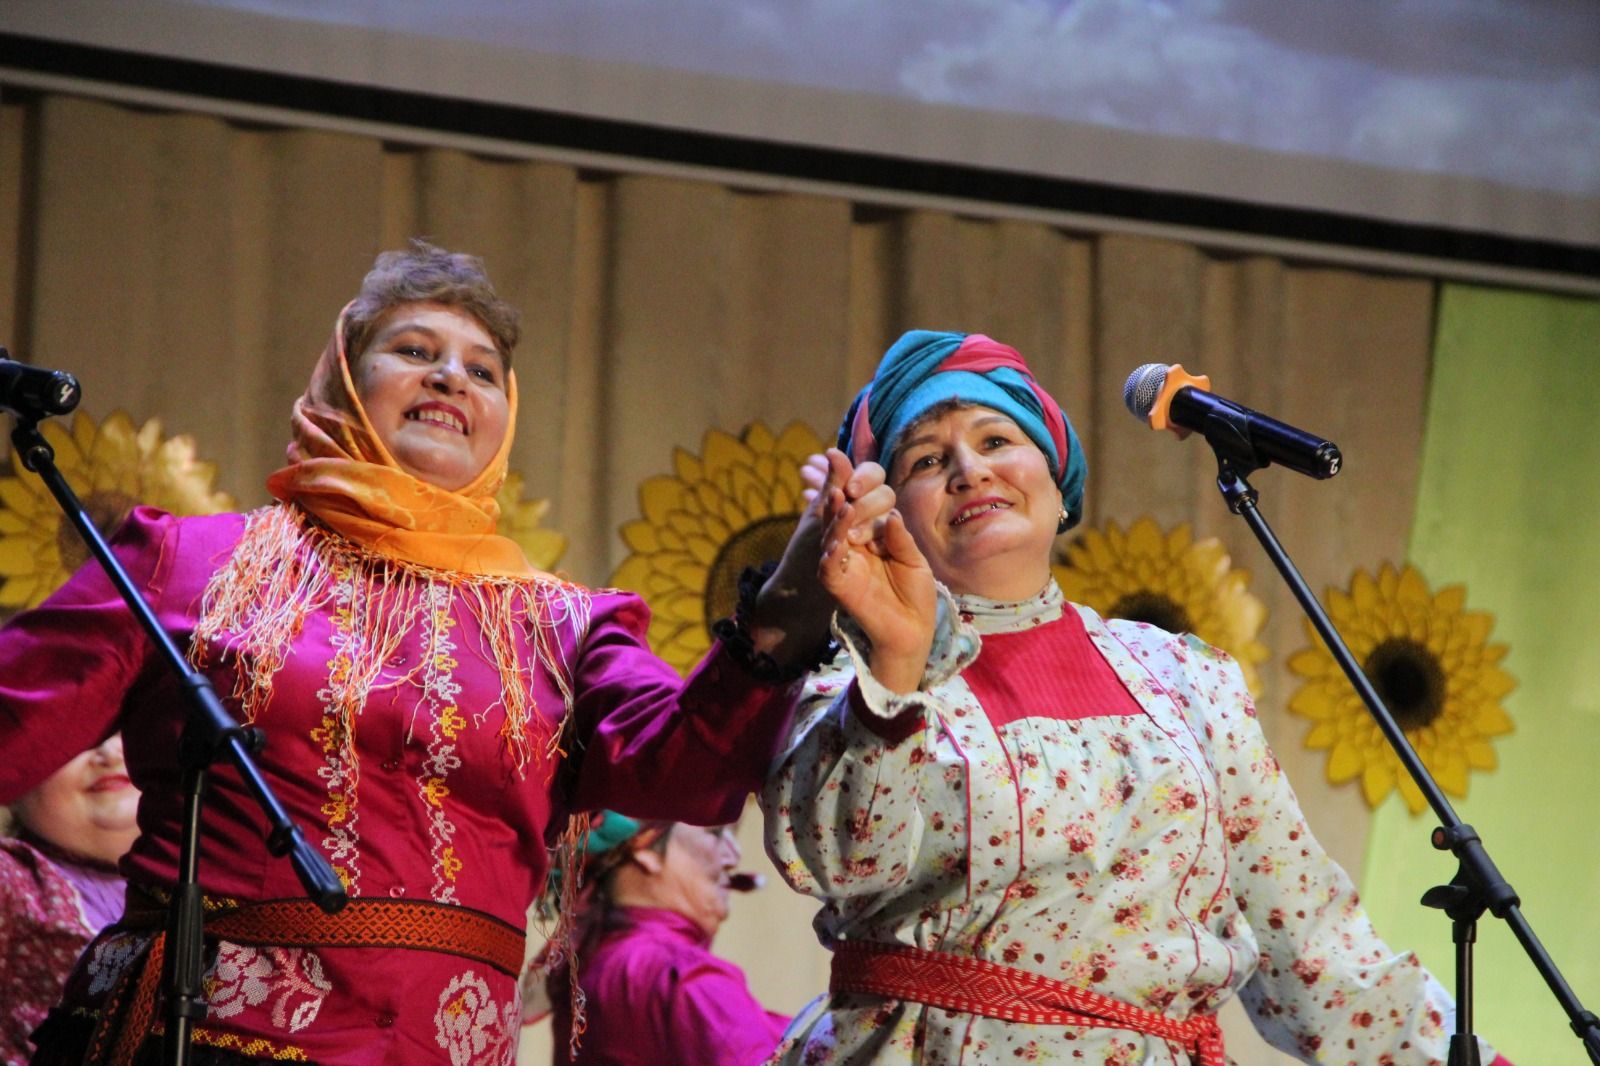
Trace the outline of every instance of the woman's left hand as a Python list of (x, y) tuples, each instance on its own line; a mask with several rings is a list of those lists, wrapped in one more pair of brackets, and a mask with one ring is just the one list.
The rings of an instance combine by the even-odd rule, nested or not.
[(824, 514), (828, 498), (836, 492), (852, 502), (858, 522), (869, 523), (889, 513), (894, 505), (894, 492), (887, 486), (883, 469), (874, 462), (855, 467), (838, 449), (829, 449), (825, 455), (812, 455), (801, 470), (806, 506), (777, 567), (760, 592), (751, 621), (751, 636), (755, 647), (788, 666), (802, 663), (827, 641), (836, 600), (817, 578), (824, 533), (830, 519)]

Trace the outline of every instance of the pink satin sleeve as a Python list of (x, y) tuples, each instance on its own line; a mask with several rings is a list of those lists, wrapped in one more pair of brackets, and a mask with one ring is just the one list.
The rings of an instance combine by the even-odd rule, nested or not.
[(761, 784), (792, 716), (798, 687), (759, 682), (716, 643), (686, 679), (650, 651), (645, 640), (650, 615), (642, 600), (630, 593), (595, 593), (594, 614), (575, 677), (575, 712), (578, 724), (577, 779), (569, 800), (573, 810), (609, 808), (633, 816), (705, 825), (731, 822), (741, 813), (746, 796)]

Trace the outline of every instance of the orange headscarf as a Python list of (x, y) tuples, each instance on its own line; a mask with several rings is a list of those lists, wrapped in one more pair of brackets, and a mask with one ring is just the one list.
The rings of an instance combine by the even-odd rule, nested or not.
[(297, 505), (345, 538), (381, 555), (435, 569), (498, 577), (550, 577), (530, 565), (518, 543), (495, 532), (500, 510), (494, 496), (505, 481), (517, 410), (516, 376), (507, 367), (508, 429), (496, 455), (471, 483), (456, 491), (443, 489), (403, 471), (382, 442), (363, 408), (352, 377), (344, 344), (346, 305), (314, 369), (306, 393), (295, 402), (292, 418), (293, 438), (288, 449), (288, 464), (268, 477), (267, 488), (278, 499)]

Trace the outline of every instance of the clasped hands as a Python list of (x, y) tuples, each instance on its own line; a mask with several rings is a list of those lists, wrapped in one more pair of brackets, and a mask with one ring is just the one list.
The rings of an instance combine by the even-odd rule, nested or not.
[(795, 660), (826, 638), (828, 622), (835, 607), (849, 614), (871, 641), (870, 664), (874, 677), (889, 690), (904, 693), (916, 690), (923, 675), (934, 640), (936, 589), (933, 573), (906, 526), (883, 468), (873, 461), (854, 466), (841, 450), (829, 449), (825, 455), (812, 455), (801, 469), (806, 507), (776, 571), (760, 592), (753, 619), (755, 646), (781, 660)]

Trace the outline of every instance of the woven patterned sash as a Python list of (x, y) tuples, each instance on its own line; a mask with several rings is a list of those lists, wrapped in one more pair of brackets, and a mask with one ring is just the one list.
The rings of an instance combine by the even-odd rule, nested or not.
[(1226, 1066), (1221, 1029), (1213, 1015), (1197, 1014), (1180, 1021), (1036, 974), (990, 961), (900, 945), (847, 941), (835, 946), (829, 990), (834, 993), (862, 993), (918, 1003), (958, 1012), (1031, 1024), (1086, 1026), (1136, 1031), (1180, 1044), (1202, 1066)]
[[(489, 965), (515, 979), (522, 968), (525, 945), (525, 931), (477, 910), (416, 900), (353, 899), (338, 914), (326, 914), (307, 898), (239, 904), (209, 899), (205, 900), (205, 938), (252, 946), (318, 947), (394, 947), (442, 952)], [(130, 884), (126, 911), (118, 928), (157, 931), (143, 960), (130, 969), (107, 996), (85, 1062), (129, 1063), (141, 1040), (152, 1031), (164, 957), (167, 911), (162, 902)]]

